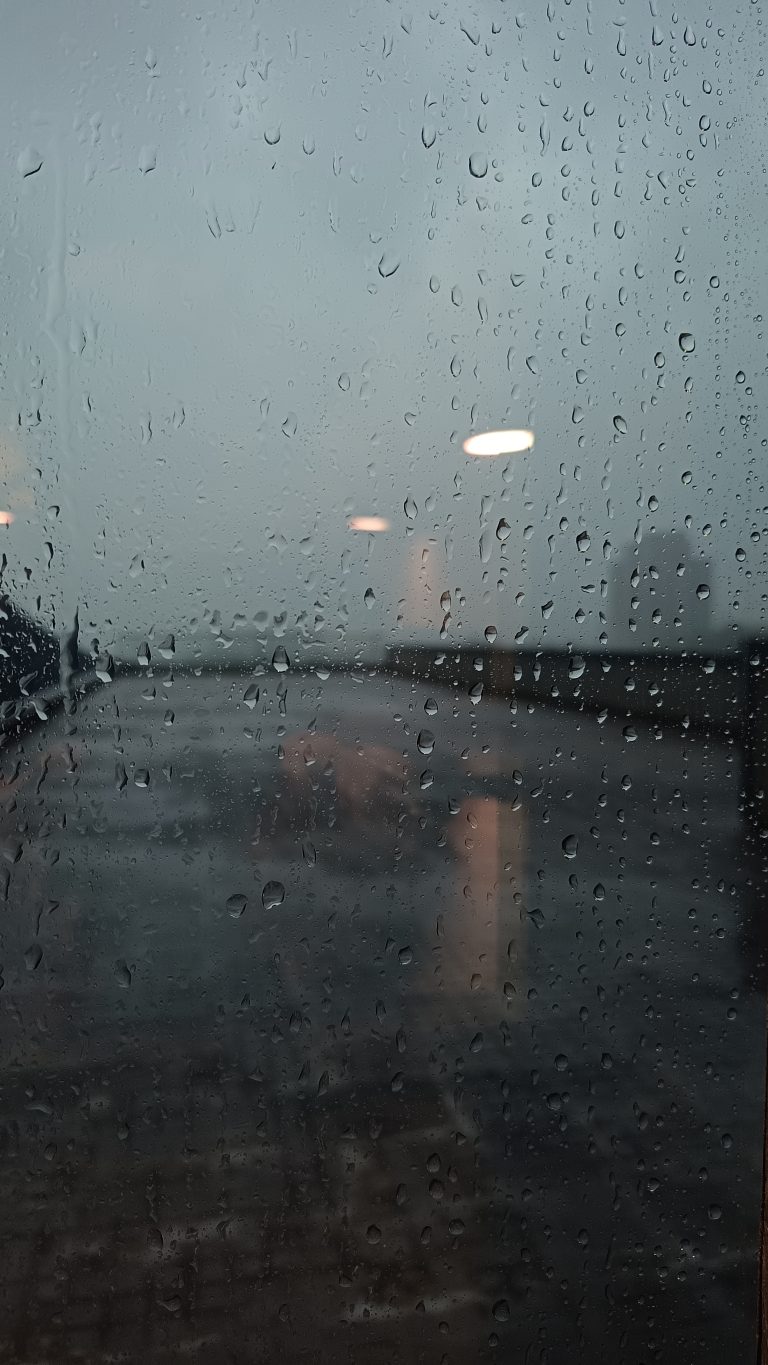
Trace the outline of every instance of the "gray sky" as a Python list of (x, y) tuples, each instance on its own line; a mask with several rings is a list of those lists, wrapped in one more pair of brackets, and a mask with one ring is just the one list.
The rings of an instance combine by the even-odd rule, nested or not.
[[(392, 3), (153, 4), (2, 0), (4, 40), (0, 61), (4, 146), (0, 266), (5, 304), (0, 376), (3, 497), (17, 519), (3, 534), (11, 593), (46, 620), (64, 621), (79, 601), (84, 633), (126, 654), (150, 631), (215, 644), (208, 626), (248, 634), (258, 621), (327, 641), (439, 639), (442, 593), (451, 593), (447, 641), (477, 640), (491, 623), (505, 643), (527, 628), (524, 644), (639, 645), (763, 628), (766, 351), (763, 30), (759, 7), (585, 0), (406, 7)], [(507, 461), (469, 461), (460, 446), (469, 431), (507, 424), (535, 429), (535, 450)], [(685, 560), (682, 578), (666, 560), (653, 581), (641, 548), (638, 630), (629, 633), (631, 550), (642, 539)], [(392, 528), (374, 540), (347, 531), (348, 515), (378, 513)]]

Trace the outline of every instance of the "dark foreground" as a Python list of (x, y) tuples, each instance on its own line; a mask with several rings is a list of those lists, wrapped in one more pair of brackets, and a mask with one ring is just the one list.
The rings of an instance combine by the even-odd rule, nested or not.
[(72, 717), (57, 716), (3, 751), (0, 1043), (0, 1360), (36, 1365), (58, 1362), (434, 1362), (736, 1362), (753, 1358), (761, 1168), (764, 1007), (747, 983), (752, 908), (739, 812), (739, 752), (720, 739), (623, 727), (621, 720), (520, 707), (388, 678), (297, 677), (271, 674), (247, 705), (241, 676), (128, 679), (93, 693)]

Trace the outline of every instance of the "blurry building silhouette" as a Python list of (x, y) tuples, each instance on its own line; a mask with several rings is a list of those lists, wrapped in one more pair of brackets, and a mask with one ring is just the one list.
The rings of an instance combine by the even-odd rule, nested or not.
[(615, 563), (608, 591), (607, 614), (608, 645), (612, 649), (637, 651), (660, 650), (675, 652), (712, 647), (716, 634), (712, 610), (714, 597), (711, 565), (695, 548), (687, 534), (678, 531), (648, 533), (638, 545), (631, 543), (624, 546)]
[(30, 695), (58, 683), (60, 666), (60, 644), (56, 636), (30, 617), (6, 596), (0, 596), (0, 702), (14, 700), (25, 693)]

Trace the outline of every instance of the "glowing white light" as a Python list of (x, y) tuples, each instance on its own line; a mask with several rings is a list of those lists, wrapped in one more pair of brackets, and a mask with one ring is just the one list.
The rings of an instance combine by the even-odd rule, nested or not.
[(380, 516), (369, 516), (360, 515), (351, 518), (348, 523), (348, 528), (353, 531), (357, 531), (373, 533), (384, 532), (389, 529), (389, 524), (388, 520)]
[(14, 515), (9, 511), (2, 510), (4, 511), (0, 511), (0, 525), (10, 526), (14, 520)]
[(466, 439), (463, 443), (463, 450), (467, 455), (483, 458), (491, 458), (506, 454), (515, 453), (531, 449), (534, 444), (534, 433), (527, 429), (511, 429), (479, 433)]

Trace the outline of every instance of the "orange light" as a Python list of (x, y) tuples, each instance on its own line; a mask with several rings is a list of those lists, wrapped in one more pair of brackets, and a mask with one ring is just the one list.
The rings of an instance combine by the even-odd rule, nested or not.
[(534, 433), (527, 429), (511, 429), (484, 432), (468, 437), (463, 443), (463, 450), (468, 455), (481, 458), (492, 458), (506, 454), (515, 453), (531, 449), (534, 444)]
[(374, 533), (384, 532), (388, 530), (390, 525), (387, 519), (380, 516), (366, 516), (362, 515), (352, 517), (348, 523), (348, 529), (355, 531)]
[(4, 510), (0, 512), (0, 525), (10, 526), (15, 519), (13, 514), (9, 511)]

